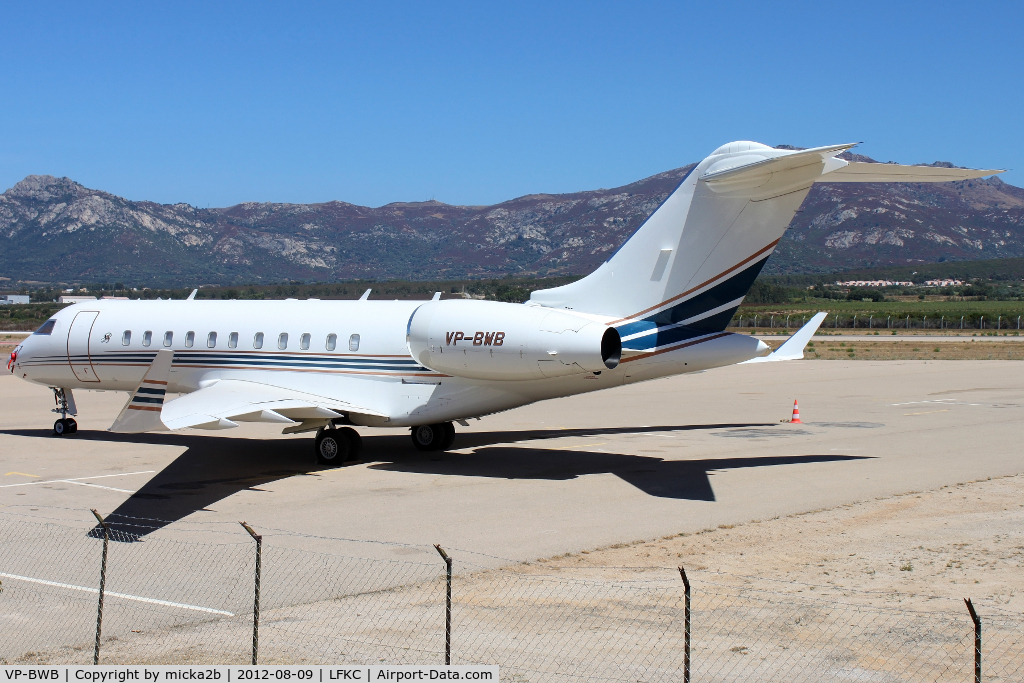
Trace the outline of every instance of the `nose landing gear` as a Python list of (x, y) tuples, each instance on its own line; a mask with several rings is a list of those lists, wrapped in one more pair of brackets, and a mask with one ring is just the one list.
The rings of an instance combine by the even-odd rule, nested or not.
[(59, 413), (62, 417), (54, 423), (53, 429), (56, 436), (61, 436), (77, 433), (77, 422), (72, 418), (68, 417), (69, 414), (76, 415), (74, 400), (70, 390), (51, 387), (54, 394), (55, 402), (57, 407), (50, 412)]

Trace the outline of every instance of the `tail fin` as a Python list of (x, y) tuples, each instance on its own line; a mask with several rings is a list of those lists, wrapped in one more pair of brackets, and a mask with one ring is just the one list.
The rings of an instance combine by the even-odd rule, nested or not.
[(542, 306), (570, 309), (612, 317), (622, 337), (624, 350), (659, 347), (688, 338), (724, 330), (816, 180), (851, 164), (834, 156), (855, 144), (844, 144), (796, 151), (775, 149), (755, 142), (735, 142), (720, 147), (700, 163), (681, 181), (680, 185), (614, 255), (589, 276), (565, 286), (532, 292), (531, 302)]

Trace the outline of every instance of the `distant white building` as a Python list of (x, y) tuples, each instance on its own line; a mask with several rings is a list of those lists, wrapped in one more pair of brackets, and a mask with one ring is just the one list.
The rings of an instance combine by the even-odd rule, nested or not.
[(870, 281), (852, 281), (838, 282), (834, 283), (838, 286), (853, 287), (877, 287), (900, 286), (914, 286), (914, 282), (906, 281), (870, 280)]
[(59, 297), (58, 303), (67, 303), (72, 304), (97, 300), (95, 296), (83, 295), (63, 295)]
[(924, 286), (933, 287), (939, 287), (960, 286), (964, 284), (963, 281), (955, 279), (938, 279), (934, 280), (929, 280), (925, 281)]
[(7, 294), (0, 294), (0, 305), (13, 304), (27, 304), (31, 301), (29, 295)]

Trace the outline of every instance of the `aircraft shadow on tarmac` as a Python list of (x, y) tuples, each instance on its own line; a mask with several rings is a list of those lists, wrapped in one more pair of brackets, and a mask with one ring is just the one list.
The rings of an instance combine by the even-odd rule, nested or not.
[[(372, 470), (473, 477), (567, 481), (589, 474), (611, 473), (653, 497), (707, 501), (716, 500), (710, 478), (718, 470), (806, 463), (858, 460), (869, 457), (834, 454), (749, 457), (690, 460), (666, 460), (653, 456), (585, 450), (587, 445), (570, 450), (529, 446), (531, 442), (569, 437), (777, 427), (769, 424), (709, 424), (568, 430), (564, 429), (461, 433), (455, 445), (459, 449), (475, 449), (470, 453), (415, 451), (406, 435), (364, 436), (363, 460)], [(259, 440), (179, 433), (115, 434), (109, 432), (81, 430), (72, 438), (77, 440), (179, 446), (187, 449), (107, 516), (118, 540), (137, 540), (154, 531), (208, 507), (242, 490), (261, 492), (261, 485), (295, 476), (313, 476), (326, 468), (314, 462), (310, 438)], [(1, 430), (5, 434), (51, 438), (49, 430)]]

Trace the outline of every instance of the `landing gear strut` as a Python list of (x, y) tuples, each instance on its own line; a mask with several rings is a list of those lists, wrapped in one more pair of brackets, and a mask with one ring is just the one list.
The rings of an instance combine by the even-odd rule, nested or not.
[(456, 435), (455, 428), (452, 422), (447, 422), (431, 425), (422, 425), (412, 428), (411, 438), (416, 449), (422, 451), (442, 451), (450, 449), (453, 444)]
[(317, 463), (333, 467), (340, 466), (346, 462), (357, 460), (362, 451), (362, 441), (358, 432), (350, 427), (344, 427), (340, 429), (331, 427), (319, 430), (314, 442)]
[(56, 421), (53, 427), (55, 436), (63, 436), (69, 434), (73, 434), (77, 432), (77, 423), (73, 418), (69, 418), (68, 414), (71, 410), (67, 396), (64, 389), (60, 388), (51, 388), (54, 393), (56, 408), (51, 411), (60, 414), (61, 418)]

